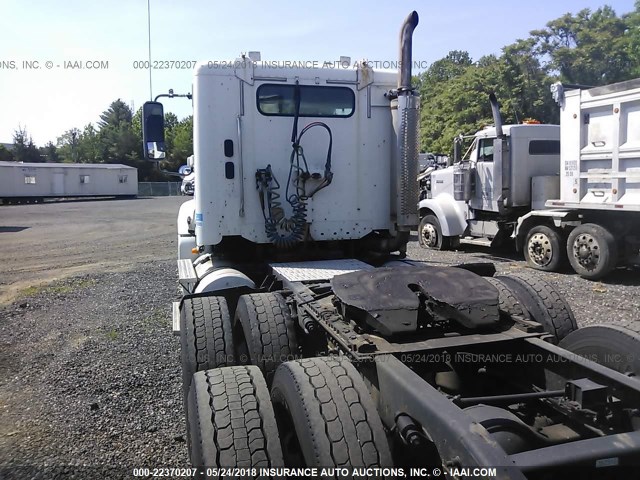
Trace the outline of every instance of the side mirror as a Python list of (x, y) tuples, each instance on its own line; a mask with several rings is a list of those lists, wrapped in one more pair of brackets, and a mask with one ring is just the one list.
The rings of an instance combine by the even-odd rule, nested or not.
[(462, 145), (463, 139), (461, 135), (454, 138), (453, 160), (453, 164), (459, 163), (461, 161), (462, 149)]
[(145, 159), (152, 161), (160, 161), (166, 157), (166, 152), (164, 132), (164, 120), (163, 105), (158, 102), (144, 102), (142, 113), (143, 145)]
[(179, 168), (178, 173), (183, 176), (187, 176), (191, 174), (192, 173), (192, 169), (191, 166), (187, 165), (183, 165)]

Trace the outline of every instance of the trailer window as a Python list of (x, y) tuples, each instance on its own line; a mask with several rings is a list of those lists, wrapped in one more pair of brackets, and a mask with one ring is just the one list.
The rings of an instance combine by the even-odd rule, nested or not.
[(36, 184), (36, 176), (34, 175), (25, 175), (24, 178), (24, 183), (27, 184)]
[[(355, 95), (350, 88), (343, 87), (309, 86), (300, 85), (300, 107), (299, 116), (304, 117), (349, 117), (355, 112)], [(257, 106), (260, 113), (269, 116), (295, 116), (295, 105), (294, 96), (296, 85), (264, 84), (257, 89)]]
[(80, 175), (80, 183), (82, 184), (86, 184), (90, 183), (90, 175)]
[(560, 140), (531, 140), (529, 143), (529, 155), (560, 155)]
[(127, 183), (127, 175), (119, 175), (119, 183)]

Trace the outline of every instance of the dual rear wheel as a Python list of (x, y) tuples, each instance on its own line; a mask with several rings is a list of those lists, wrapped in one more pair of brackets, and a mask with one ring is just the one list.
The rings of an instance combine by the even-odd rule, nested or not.
[(560, 271), (568, 260), (574, 271), (584, 278), (594, 280), (602, 278), (609, 273), (616, 267), (618, 260), (618, 249), (616, 240), (612, 233), (601, 225), (590, 223), (585, 223), (574, 228), (566, 238), (561, 230), (552, 226), (544, 225), (537, 225), (530, 229), (526, 236), (524, 246), (524, 255), (529, 266), (536, 269), (546, 271)]
[(330, 358), (315, 358), (291, 361), (298, 351), (294, 323), (284, 297), (277, 293), (259, 293), (240, 297), (233, 322), (223, 297), (197, 297), (185, 299), (182, 311), (181, 326), (183, 382), (189, 453), (194, 467), (222, 467), (335, 466), (391, 466), (391, 456), (385, 433), (373, 402), (361, 376), (349, 361)]

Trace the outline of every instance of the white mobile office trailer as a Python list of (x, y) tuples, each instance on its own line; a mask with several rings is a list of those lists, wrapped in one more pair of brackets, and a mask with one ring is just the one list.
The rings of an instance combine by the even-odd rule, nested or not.
[(104, 196), (135, 197), (138, 192), (137, 169), (121, 164), (77, 164), (0, 162), (0, 199), (5, 203), (37, 202), (47, 198)]

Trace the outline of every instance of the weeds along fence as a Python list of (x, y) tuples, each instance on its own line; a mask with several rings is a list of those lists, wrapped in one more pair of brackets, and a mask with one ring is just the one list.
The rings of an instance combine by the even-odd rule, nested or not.
[(139, 182), (138, 187), (138, 196), (176, 196), (181, 195), (180, 188), (182, 182)]

